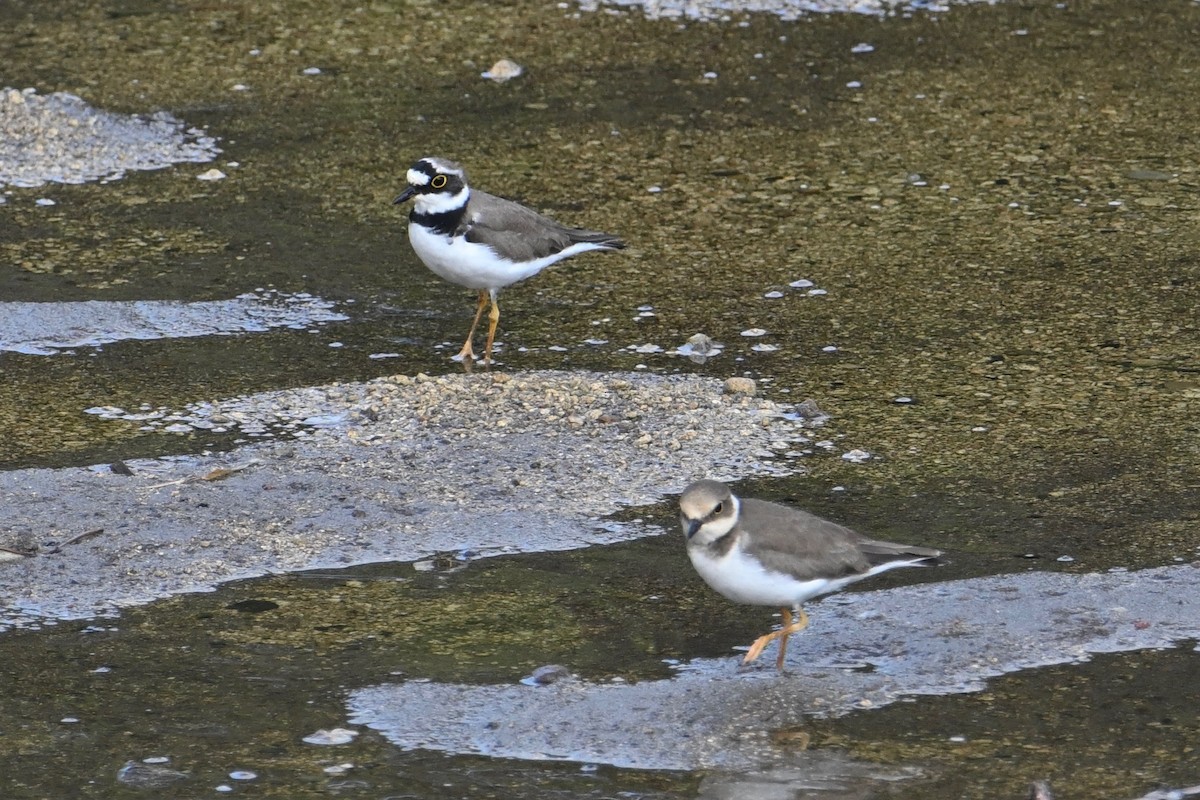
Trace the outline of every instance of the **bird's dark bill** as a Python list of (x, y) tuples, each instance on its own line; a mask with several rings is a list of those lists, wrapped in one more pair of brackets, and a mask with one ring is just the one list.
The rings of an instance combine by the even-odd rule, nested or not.
[(411, 185), (407, 187), (394, 199), (393, 204), (399, 204), (407, 201), (417, 194), (417, 189)]

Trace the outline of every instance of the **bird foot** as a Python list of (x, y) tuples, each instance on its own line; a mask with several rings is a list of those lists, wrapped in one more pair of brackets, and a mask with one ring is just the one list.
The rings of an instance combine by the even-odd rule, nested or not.
[(754, 641), (748, 650), (742, 661), (743, 666), (748, 665), (757, 659), (770, 642), (780, 637), (782, 631), (776, 631), (771, 633), (765, 634)]

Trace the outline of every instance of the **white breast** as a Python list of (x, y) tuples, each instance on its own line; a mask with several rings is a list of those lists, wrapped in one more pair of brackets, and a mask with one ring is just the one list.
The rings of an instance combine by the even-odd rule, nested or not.
[(814, 597), (840, 588), (854, 578), (837, 580), (815, 579), (802, 581), (783, 573), (766, 570), (758, 561), (750, 557), (740, 548), (739, 542), (722, 557), (713, 557), (706, 548), (688, 547), (688, 553), (693, 565), (702, 578), (715, 590), (729, 599), (739, 603), (785, 607), (798, 605)]
[(408, 230), (411, 245), (423, 263), (433, 272), (448, 281), (473, 289), (497, 290), (532, 276), (550, 264), (581, 252), (598, 249), (597, 245), (586, 243), (575, 244), (556, 254), (527, 262), (514, 262), (504, 258), (485, 245), (469, 242), (463, 237), (454, 238), (437, 233), (419, 224), (410, 222)]

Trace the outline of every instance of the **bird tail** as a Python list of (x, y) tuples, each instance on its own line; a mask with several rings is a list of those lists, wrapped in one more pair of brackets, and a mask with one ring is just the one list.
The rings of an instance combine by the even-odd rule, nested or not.
[(937, 549), (871, 540), (859, 544), (869, 563), (873, 566), (899, 561), (905, 562), (912, 565), (931, 566), (943, 563), (943, 552)]
[(625, 242), (615, 235), (583, 229), (571, 229), (570, 236), (572, 243), (586, 243), (596, 245), (599, 249), (614, 250), (620, 250), (626, 247)]

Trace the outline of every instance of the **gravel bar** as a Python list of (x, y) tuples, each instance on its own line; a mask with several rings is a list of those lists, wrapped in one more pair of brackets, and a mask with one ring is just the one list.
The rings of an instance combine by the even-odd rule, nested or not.
[(480, 555), (575, 548), (645, 535), (648, 529), (602, 519), (623, 507), (654, 503), (702, 475), (723, 479), (799, 472), (807, 438), (803, 418), (791, 408), (750, 394), (753, 382), (688, 376), (540, 372), (380, 378), (369, 382), (275, 391), (190, 408), (189, 417), (256, 432), (266, 440), (217, 455), (140, 460), (113, 465), (1, 473), (0, 554), (0, 627), (37, 625), (50, 618), (86, 618), (179, 592), (206, 590), (221, 582), (273, 572), (422, 558), (437, 552), (470, 550)]

